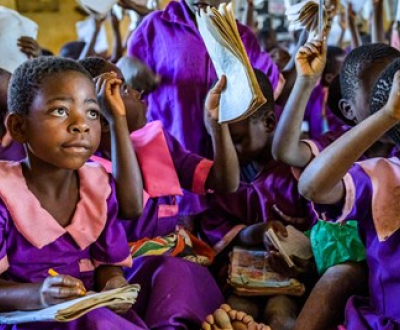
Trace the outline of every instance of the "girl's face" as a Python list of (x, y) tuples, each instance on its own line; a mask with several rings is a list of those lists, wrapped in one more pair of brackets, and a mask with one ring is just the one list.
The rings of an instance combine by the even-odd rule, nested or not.
[(79, 169), (99, 147), (101, 130), (100, 119), (100, 109), (97, 102), (94, 84), (90, 79), (81, 73), (74, 71), (68, 71), (45, 78), (31, 105), (28, 115), (23, 118), (24, 141), (27, 147), (28, 156), (31, 160), (35, 159), (59, 168), (72, 169)]
[(270, 133), (267, 130), (262, 120), (257, 120), (247, 119), (236, 123), (229, 124), (229, 128), (231, 135), (232, 140), (236, 150), (240, 164), (243, 165), (247, 164), (253, 161), (256, 161), (260, 159), (264, 153), (265, 149), (267, 145)]

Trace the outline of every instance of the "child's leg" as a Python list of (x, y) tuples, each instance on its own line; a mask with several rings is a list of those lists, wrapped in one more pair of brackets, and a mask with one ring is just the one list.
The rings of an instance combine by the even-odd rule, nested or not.
[(262, 321), (269, 324), (272, 330), (289, 330), (294, 329), (294, 327), (299, 309), (296, 299), (292, 297), (282, 295), (274, 296), (269, 298), (265, 308)]
[(344, 312), (347, 299), (352, 295), (359, 294), (364, 294), (367, 292), (368, 278), (367, 268), (365, 263), (360, 263), (348, 262), (330, 267), (317, 283), (313, 289), (298, 317), (295, 330), (308, 330), (333, 329), (344, 320)]
[(252, 319), (258, 320), (260, 315), (261, 309), (261, 305), (260, 307), (261, 302), (264, 306), (264, 303), (259, 301), (260, 300), (255, 297), (240, 297), (234, 294), (227, 299), (227, 304), (232, 307), (231, 308), (235, 310), (242, 311), (247, 314), (254, 318)]
[(212, 314), (208, 316), (205, 321), (202, 325), (202, 330), (270, 330), (272, 329), (268, 326), (254, 322), (253, 318), (245, 313), (244, 312), (233, 309), (227, 304), (224, 304)]

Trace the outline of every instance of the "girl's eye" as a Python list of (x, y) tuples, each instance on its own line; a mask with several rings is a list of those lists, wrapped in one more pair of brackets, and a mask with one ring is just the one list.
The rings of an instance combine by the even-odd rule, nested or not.
[(54, 110), (51, 112), (51, 115), (59, 117), (62, 117), (67, 116), (67, 110), (63, 108), (59, 108)]
[(89, 110), (88, 113), (88, 117), (91, 119), (98, 119), (100, 116), (99, 112), (96, 110)]

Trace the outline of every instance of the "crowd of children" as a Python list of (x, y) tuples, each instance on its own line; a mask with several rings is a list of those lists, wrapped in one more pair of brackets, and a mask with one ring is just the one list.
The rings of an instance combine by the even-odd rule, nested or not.
[[(400, 282), (397, 257), (399, 244), (400, 210), (396, 195), (400, 184), (400, 162), (398, 156), (400, 137), (400, 52), (386, 41), (382, 22), (383, 0), (372, 0), (371, 41), (362, 44), (351, 3), (346, 5), (341, 15), (343, 32), (338, 45), (328, 45), (330, 26), (325, 29), (323, 39), (307, 40), (307, 31), (299, 31), (291, 49), (279, 44), (272, 30), (259, 31), (260, 48), (252, 27), (238, 23), (238, 29), (266, 103), (250, 116), (232, 123), (219, 124), (220, 98), (227, 84), (237, 83), (230, 77), (218, 77), (197, 28), (195, 13), (207, 6), (218, 6), (219, 0), (172, 0), (164, 10), (145, 10), (133, 1), (123, 0), (121, 6), (145, 16), (126, 44), (126, 57), (115, 14), (110, 14), (115, 40), (112, 55), (94, 53), (94, 46), (102, 21), (94, 19), (96, 28), (89, 42), (72, 42), (65, 45), (58, 56), (49, 56), (31, 36), (18, 38), (17, 47), (28, 59), (12, 70), (0, 61), (0, 312), (42, 309), (83, 295), (88, 291), (104, 291), (136, 283), (141, 287), (136, 303), (98, 308), (71, 322), (0, 324), (0, 330), (59, 329), (99, 329), (310, 330), (353, 329), (400, 330), (400, 310), (396, 302)], [(241, 295), (228, 284), (230, 256), (235, 246), (267, 251), (267, 262), (274, 272), (305, 284), (305, 293), (300, 297), (283, 294), (250, 297)], [(309, 234), (314, 258), (305, 261), (293, 258), (294, 266), (290, 268), (265, 234), (271, 229), (284, 238), (287, 224)], [(337, 1), (325, 1), (331, 19), (340, 13)], [(343, 39), (346, 23), (352, 40), (347, 49)], [(55, 270), (58, 275), (49, 276), (49, 269)], [(252, 11), (252, 1), (246, 3)]]

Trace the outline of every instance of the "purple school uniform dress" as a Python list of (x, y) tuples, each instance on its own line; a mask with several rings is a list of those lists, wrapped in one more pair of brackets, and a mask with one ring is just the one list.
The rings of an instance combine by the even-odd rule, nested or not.
[(309, 203), (298, 193), (297, 181), (289, 166), (279, 163), (274, 160), (270, 160), (266, 167), (249, 183), (241, 182), (237, 192), (223, 195), (219, 194), (214, 194), (210, 199), (210, 209), (203, 213), (198, 221), (202, 231), (202, 238), (212, 246), (217, 254), (228, 246), (244, 226), (253, 224), (270, 220), (282, 220), (274, 208), (274, 204), (281, 211), (288, 216), (307, 219), (302, 224), (297, 223), (291, 224), (303, 230), (308, 230), (315, 221), (315, 214), (312, 210)]
[[(146, 237), (150, 238), (171, 234), (180, 225), (178, 216), (179, 206), (179, 198), (183, 195), (182, 187), (199, 194), (204, 193), (205, 182), (213, 163), (182, 148), (179, 142), (163, 129), (161, 122), (155, 121), (148, 124), (142, 129), (132, 133), (131, 137), (141, 169), (144, 185), (144, 208), (142, 216), (136, 221), (121, 221), (125, 229), (129, 241), (136, 241)], [(142, 256), (134, 259), (134, 267), (125, 269), (125, 275), (130, 282), (140, 283), (142, 288), (141, 293), (147, 292), (139, 296), (134, 308), (151, 329), (190, 329), (197, 327), (204, 321), (205, 317), (219, 307), (224, 301), (222, 294), (207, 268), (180, 258), (165, 256)], [(102, 163), (111, 172), (111, 162), (92, 156), (92, 160)], [(153, 274), (153, 283), (142, 284), (148, 279), (149, 274)]]
[[(71, 223), (63, 228), (40, 204), (36, 198), (30, 191), (23, 176), (20, 163), (0, 162), (0, 239), (0, 271), (2, 279), (19, 283), (41, 282), (48, 277), (48, 270), (52, 268), (61, 274), (65, 274), (81, 279), (88, 290), (94, 290), (94, 268), (102, 264), (130, 266), (132, 262), (124, 231), (116, 217), (118, 208), (115, 195), (110, 185), (109, 177), (104, 170), (94, 164), (86, 165), (78, 171), (80, 180), (80, 199)], [(79, 330), (84, 329), (149, 329), (132, 309), (123, 317), (105, 308), (100, 308), (89, 313), (77, 320), (66, 323), (47, 322), (43, 323), (29, 323), (14, 325), (0, 325), (0, 330), (57, 329)]]
[(326, 104), (328, 89), (319, 83), (315, 87), (313, 91), (307, 104), (304, 119), (306, 121), (309, 123), (309, 135), (311, 139), (319, 139), (321, 135), (329, 131), (335, 132), (341, 130), (341, 126), (343, 126), (343, 122), (334, 115)]
[(0, 144), (0, 160), (15, 161), (19, 161), (25, 158), (26, 156), (25, 150), (22, 144), (18, 143), (19, 142), (12, 141), (10, 145), (6, 147), (2, 147)]
[[(149, 105), (148, 116), (149, 120), (161, 120), (166, 130), (172, 134), (187, 150), (208, 158), (212, 157), (212, 147), (211, 140), (205, 129), (203, 117), (204, 100), (208, 91), (217, 78), (215, 70), (190, 12), (183, 0), (179, 1), (171, 1), (163, 11), (157, 11), (148, 15), (132, 35), (128, 43), (128, 54), (140, 59), (150, 67), (153, 71), (161, 76), (161, 84), (148, 98)], [(238, 28), (252, 65), (266, 73), (277, 95), (283, 86), (283, 79), (275, 65), (267, 53), (262, 52), (254, 35), (249, 28), (238, 23)]]
[(369, 271), (369, 298), (353, 297), (349, 299), (346, 309), (346, 329), (353, 330), (373, 329), (378, 330), (400, 330), (400, 306), (398, 302), (400, 294), (400, 274), (399, 270), (400, 264), (400, 205), (398, 197), (400, 182), (400, 160), (395, 157), (390, 159), (376, 158), (367, 160), (354, 165), (343, 180), (346, 192), (344, 200), (336, 205), (315, 205), (316, 209), (327, 219), (336, 221), (357, 220), (360, 236), (366, 246)]

